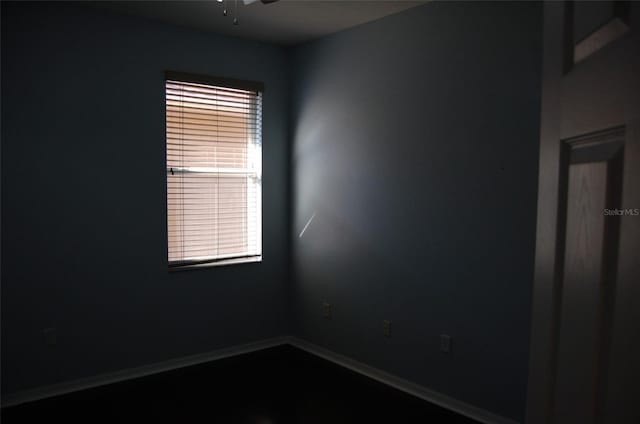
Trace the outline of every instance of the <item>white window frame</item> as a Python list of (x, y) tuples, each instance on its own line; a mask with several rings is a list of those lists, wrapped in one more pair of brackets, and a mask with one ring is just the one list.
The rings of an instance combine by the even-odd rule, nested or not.
[[(253, 136), (247, 138), (247, 159), (246, 168), (202, 167), (171, 166), (169, 162), (169, 141), (168, 132), (164, 143), (167, 148), (167, 254), (169, 271), (243, 263), (262, 262), (262, 95), (264, 88), (263, 83), (167, 71), (165, 75), (165, 91), (169, 83), (206, 85), (211, 88), (242, 90), (255, 93), (255, 103), (251, 104), (250, 108), (256, 107), (250, 115), (256, 119), (252, 123), (256, 129), (246, 131)], [(203, 173), (222, 176), (241, 173), (247, 176), (247, 186), (255, 191), (255, 199), (247, 195), (246, 221), (247, 223), (246, 236), (252, 239), (251, 243), (247, 238), (247, 246), (253, 246), (249, 254), (238, 256), (221, 255), (206, 257), (190, 257), (184, 253), (184, 246), (181, 259), (175, 260), (175, 252), (172, 254), (170, 219), (171, 210), (170, 205), (169, 179), (177, 174), (187, 175), (192, 174)], [(216, 222), (217, 231), (212, 231), (213, 238), (219, 237), (221, 228)], [(164, 124), (169, 128), (168, 117)], [(168, 96), (165, 100), (165, 106), (168, 106)], [(182, 234), (182, 247), (185, 244)], [(218, 140), (211, 140), (214, 145)]]

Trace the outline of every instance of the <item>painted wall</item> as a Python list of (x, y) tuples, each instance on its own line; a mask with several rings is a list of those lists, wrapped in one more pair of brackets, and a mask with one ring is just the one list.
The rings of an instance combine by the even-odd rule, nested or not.
[[(221, 37), (75, 5), (49, 5), (27, 2), (18, 5), (2, 3), (2, 390), (5, 394), (40, 386), (287, 334), (286, 293), (289, 266), (288, 207), (288, 56), (284, 48)], [(264, 258), (262, 263), (174, 273), (167, 272), (164, 106), (164, 73), (166, 69), (264, 81), (265, 85), (263, 141), (263, 228)], [(57, 328), (57, 347), (45, 346), (43, 328)]]
[[(515, 419), (523, 418), (526, 394), (536, 204), (542, 19), (540, 4), (435, 2), (301, 46), (294, 51), (295, 86), (292, 103), (293, 242), (297, 336), (479, 407)], [(452, 354), (444, 354), (439, 351), (439, 334), (452, 336)], [(321, 302), (332, 304), (332, 319), (323, 319)], [(391, 338), (383, 337), (382, 320), (391, 320)]]

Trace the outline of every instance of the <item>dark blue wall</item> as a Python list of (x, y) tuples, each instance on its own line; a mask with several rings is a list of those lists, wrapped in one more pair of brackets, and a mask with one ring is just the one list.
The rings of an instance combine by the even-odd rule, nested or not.
[[(288, 58), (283, 48), (191, 31), (134, 18), (124, 17), (77, 5), (9, 4), (2, 2), (2, 389), (6, 393), (281, 335), (287, 333), (286, 292), (288, 281)], [(264, 81), (263, 180), (264, 262), (173, 273), (167, 272), (164, 106), (164, 73), (166, 69)], [(57, 327), (58, 346), (45, 346), (43, 328)]]
[[(301, 46), (295, 50), (294, 67), (296, 74), (292, 106), (293, 146), (293, 246), (295, 273), (296, 334), (315, 343), (485, 409), (516, 419), (523, 418), (526, 390), (536, 205), (542, 15), (540, 4), (435, 2)], [(439, 351), (439, 334), (453, 336), (453, 353), (447, 356)], [(333, 319), (323, 319), (321, 302), (333, 304)], [(383, 337), (382, 320), (392, 320), (392, 337)], [(298, 234), (315, 214), (302, 237)]]

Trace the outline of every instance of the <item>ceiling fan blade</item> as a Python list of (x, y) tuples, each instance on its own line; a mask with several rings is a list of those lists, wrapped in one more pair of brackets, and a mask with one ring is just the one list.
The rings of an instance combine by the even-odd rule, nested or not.
[[(254, 3), (258, 1), (259, 0), (243, 0), (243, 4), (245, 5), (249, 5)], [(279, 0), (262, 0), (260, 1), (264, 4), (269, 4), (275, 2)]]

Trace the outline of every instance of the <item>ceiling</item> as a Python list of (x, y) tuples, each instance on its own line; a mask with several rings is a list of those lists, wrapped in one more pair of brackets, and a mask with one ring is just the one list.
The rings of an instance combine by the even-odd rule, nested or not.
[[(210, 31), (227, 35), (288, 45), (295, 44), (324, 36), (423, 4), (426, 0), (403, 1), (367, 0), (281, 0), (267, 5), (258, 0), (245, 6), (243, 0), (238, 0), (236, 13), (236, 0), (226, 0), (228, 16), (223, 16), (224, 3), (213, 0), (204, 0), (196, 1), (181, 0), (177, 1), (121, 1), (91, 2), (94, 6), (110, 9), (118, 12), (135, 15), (205, 31)], [(233, 19), (237, 16), (239, 25), (233, 25)]]

